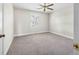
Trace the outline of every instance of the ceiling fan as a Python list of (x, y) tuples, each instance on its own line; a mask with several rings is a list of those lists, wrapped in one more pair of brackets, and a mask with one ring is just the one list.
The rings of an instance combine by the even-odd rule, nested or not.
[(44, 13), (47, 9), (51, 10), (55, 10), (51, 8), (49, 8), (55, 4), (51, 4), (45, 3), (42, 5), (43, 4), (39, 5), (42, 7), (37, 9), (43, 9)]

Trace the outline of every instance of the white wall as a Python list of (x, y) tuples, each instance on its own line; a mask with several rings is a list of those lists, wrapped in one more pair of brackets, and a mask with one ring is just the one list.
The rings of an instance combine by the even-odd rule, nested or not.
[(9, 4), (5, 3), (7, 4), (4, 4), (4, 35), (5, 33), (4, 42), (4, 54), (6, 54), (8, 50), (13, 39), (13, 5), (8, 3)]
[[(54, 12), (49, 14), (50, 15), (46, 14), (33, 11), (26, 10), (22, 9), (15, 8), (14, 14), (15, 12), (14, 17), (15, 17), (14, 32), (15, 36), (23, 35), (35, 33), (45, 32), (49, 32), (61, 35), (66, 37), (74, 39), (73, 38), (73, 33), (74, 35), (73, 31), (74, 33), (73, 29), (74, 31), (73, 27), (74, 25), (73, 20), (74, 22), (73, 17), (73, 4), (69, 4), (71, 3), (67, 4), (67, 6), (62, 8), (61, 9), (62, 5), (60, 5), (60, 8), (54, 9)], [(39, 16), (39, 21), (37, 25), (35, 26), (31, 26), (31, 15)]]
[[(54, 12), (50, 14), (49, 15), (49, 28), (51, 33), (53, 33), (61, 35), (69, 38), (73, 38), (73, 33), (74, 35), (73, 30), (74, 25), (73, 20), (73, 4), (70, 4), (66, 7), (62, 8), (58, 10), (54, 10)], [(60, 5), (60, 7), (61, 7), (61, 6)]]
[(75, 40), (73, 41), (79, 43), (79, 3), (75, 3), (74, 6), (74, 34)]
[[(15, 36), (24, 35), (36, 33), (47, 32), (48, 32), (48, 14), (41, 13), (33, 11), (26, 10), (22, 9), (15, 8), (14, 11), (14, 19), (15, 17), (14, 24), (14, 34)], [(32, 26), (32, 18), (33, 14), (35, 17), (38, 17), (38, 24)]]

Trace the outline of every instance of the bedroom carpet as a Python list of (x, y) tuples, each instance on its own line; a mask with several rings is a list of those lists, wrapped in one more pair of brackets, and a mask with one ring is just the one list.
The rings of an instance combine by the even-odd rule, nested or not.
[(73, 44), (73, 40), (72, 40), (68, 38), (63, 37), (55, 34), (49, 33), (39, 33), (39, 34), (25, 35), (26, 36), (15, 37), (13, 41), (7, 54), (8, 55), (69, 55), (73, 54), (73, 46), (72, 46)]

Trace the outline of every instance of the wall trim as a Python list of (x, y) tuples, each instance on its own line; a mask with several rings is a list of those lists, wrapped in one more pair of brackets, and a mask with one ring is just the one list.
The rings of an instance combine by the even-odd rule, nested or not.
[[(22, 36), (35, 34), (42, 33), (47, 33), (45, 32), (35, 32), (37, 33), (32, 33), (22, 34), (14, 35), (14, 37), (17, 37)], [(54, 32), (48, 32), (51, 33), (62, 36), (73, 40), (75, 38), (65, 35)]]
[(14, 37), (10, 42), (10, 43), (6, 51), (4, 51), (4, 55), (7, 55), (9, 49), (11, 45), (11, 42), (12, 44)]
[(51, 33), (62, 36), (73, 40), (75, 38), (62, 34), (61, 34), (54, 32), (49, 32)]
[(37, 32), (33, 33), (21, 34), (16, 35), (15, 33), (14, 37), (24, 36), (27, 35), (31, 35), (41, 33), (47, 33), (49, 31), (44, 31), (46, 32)]

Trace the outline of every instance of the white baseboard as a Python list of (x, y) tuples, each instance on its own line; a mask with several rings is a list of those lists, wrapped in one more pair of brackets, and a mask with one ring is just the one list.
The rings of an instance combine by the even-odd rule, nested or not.
[(44, 33), (49, 31), (44, 31), (46, 32), (37, 32), (33, 33), (21, 34), (16, 35), (15, 33), (14, 37), (17, 37), (27, 35), (35, 34), (40, 33)]
[(7, 55), (7, 53), (10, 47), (13, 40), (13, 38), (10, 42), (9, 46), (7, 48), (5, 52), (4, 50), (4, 55)]
[[(22, 34), (14, 35), (14, 37), (17, 37), (27, 35), (40, 33), (46, 33), (44, 32), (35, 32), (37, 33), (32, 33)], [(70, 39), (74, 39), (75, 38), (65, 35), (54, 32), (49, 32), (52, 33), (65, 37)]]
[(54, 32), (49, 32), (51, 33), (62, 36), (70, 39), (74, 39), (75, 38), (65, 35)]

